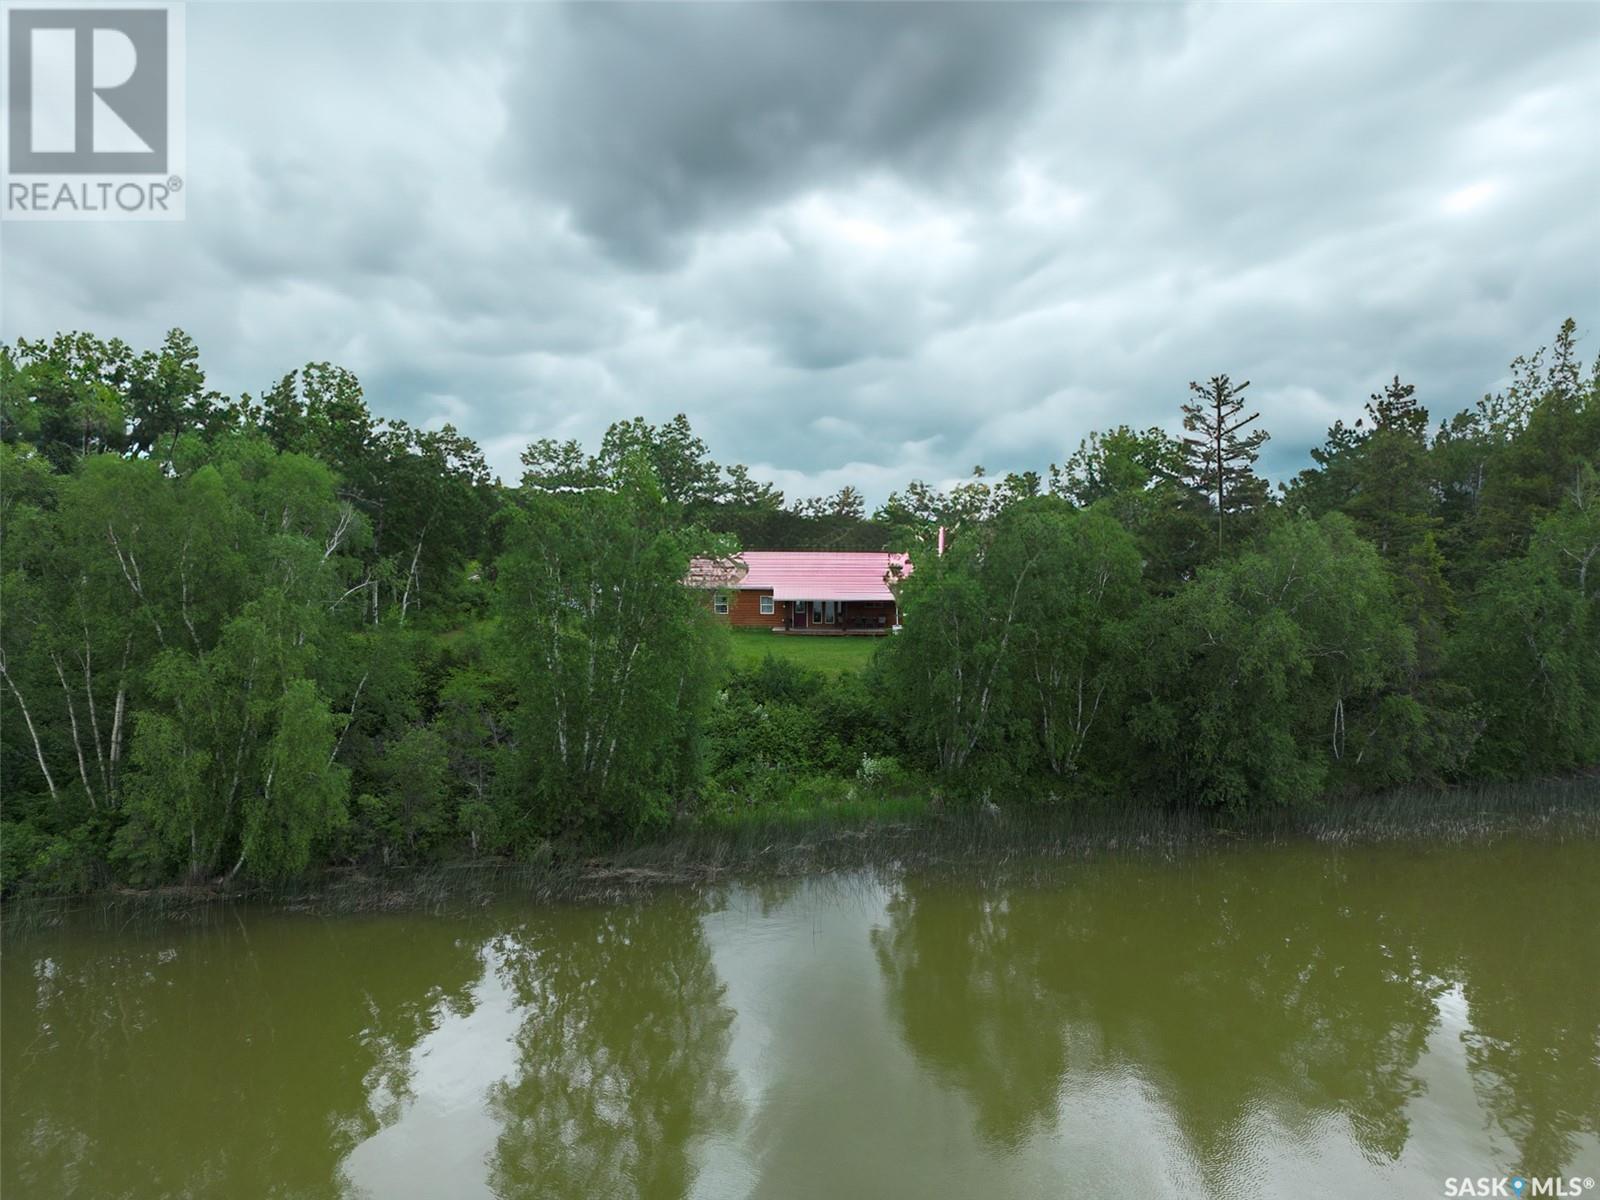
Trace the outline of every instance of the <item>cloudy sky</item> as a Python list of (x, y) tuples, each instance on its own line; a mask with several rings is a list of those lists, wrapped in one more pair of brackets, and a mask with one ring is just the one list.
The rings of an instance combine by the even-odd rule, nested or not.
[(1570, 314), (1600, 343), (1600, 5), (1529, 3), (1264, 5), (1056, 4), (189, 4), (187, 221), (180, 224), (8, 224), (0, 232), (0, 332), (7, 340), (79, 327), (147, 346), (174, 325), (191, 331), (217, 388), (254, 391), (303, 361), (332, 360), (359, 372), (377, 412), (469, 432), (510, 479), (521, 447), (537, 436), (596, 438), (612, 419), (687, 412), (720, 461), (742, 461), (798, 497), (853, 483), (875, 501), (914, 476), (945, 483), (971, 470), (1043, 469), (1096, 427), (1175, 423), (1188, 379), (1223, 372), (1247, 378), (1273, 438), (1263, 462), (1275, 476), (1294, 471), (1336, 416), (1352, 416), (1388, 375), (1402, 373), (1437, 414), (1469, 405)]

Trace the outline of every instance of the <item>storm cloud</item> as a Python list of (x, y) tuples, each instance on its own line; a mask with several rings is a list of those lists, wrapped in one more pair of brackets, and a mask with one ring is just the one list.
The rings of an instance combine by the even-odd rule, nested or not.
[(1599, 326), (1600, 8), (1572, 4), (1068, 5), (1060, 4), (191, 5), (188, 17), (189, 220), (176, 224), (9, 224), (0, 229), (0, 332), (7, 340), (77, 327), (147, 345), (176, 325), (196, 336), (215, 387), (256, 391), (301, 362), (330, 359), (360, 372), (377, 412), (463, 428), (511, 478), (521, 446), (540, 436), (595, 438), (612, 419), (687, 412), (715, 454), (802, 496), (853, 483), (875, 501), (914, 476), (946, 482), (971, 470), (1043, 469), (1091, 430), (1118, 423), (1175, 425), (1188, 379), (1224, 371), (1247, 379), (1273, 437), (1264, 464), (1280, 477), (1395, 372), (1440, 416), (1469, 405), (1570, 314), (1591, 334)]

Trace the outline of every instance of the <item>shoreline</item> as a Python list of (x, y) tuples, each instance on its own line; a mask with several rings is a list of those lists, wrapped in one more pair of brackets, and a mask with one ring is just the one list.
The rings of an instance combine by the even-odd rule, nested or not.
[(544, 844), (531, 860), (488, 857), (385, 870), (334, 865), (287, 884), (230, 886), (214, 882), (146, 889), (119, 886), (68, 895), (19, 895), (4, 900), (0, 926), (11, 932), (82, 910), (178, 919), (232, 903), (321, 916), (476, 907), (513, 894), (535, 903), (605, 903), (643, 896), (660, 889), (869, 870), (1014, 870), (1114, 856), (1153, 856), (1165, 860), (1220, 850), (1307, 844), (1335, 847), (1411, 843), (1424, 847), (1490, 843), (1502, 837), (1600, 841), (1600, 770), (1569, 778), (1339, 799), (1313, 809), (1243, 815), (1154, 809), (1127, 804), (944, 810), (931, 803), (920, 816), (895, 815), (881, 820), (858, 807), (842, 820), (825, 812), (749, 814), (733, 821), (685, 825), (657, 836), (602, 849)]

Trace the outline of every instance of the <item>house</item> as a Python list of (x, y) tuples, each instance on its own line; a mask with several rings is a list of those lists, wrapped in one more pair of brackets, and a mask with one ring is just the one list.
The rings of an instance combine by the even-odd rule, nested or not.
[(729, 560), (693, 559), (685, 584), (704, 591), (712, 610), (735, 626), (769, 629), (778, 633), (876, 635), (889, 634), (899, 623), (898, 605), (889, 585), (912, 570), (907, 555), (882, 552), (832, 551), (751, 551)]

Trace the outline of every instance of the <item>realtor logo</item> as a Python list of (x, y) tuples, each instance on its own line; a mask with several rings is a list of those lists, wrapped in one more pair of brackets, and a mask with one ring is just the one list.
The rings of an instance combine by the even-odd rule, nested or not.
[(5, 16), (6, 102), (4, 216), (11, 219), (173, 219), (182, 217), (183, 162), (182, 5), (145, 3), (135, 6), (72, 7), (7, 6)]

